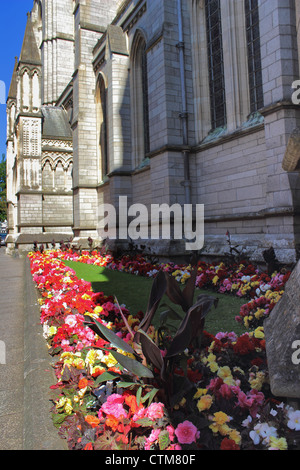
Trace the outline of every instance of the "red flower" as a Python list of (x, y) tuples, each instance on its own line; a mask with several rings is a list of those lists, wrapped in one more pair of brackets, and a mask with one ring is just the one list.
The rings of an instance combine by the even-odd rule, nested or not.
[(236, 444), (234, 440), (228, 438), (224, 438), (221, 443), (220, 450), (240, 450), (240, 447)]

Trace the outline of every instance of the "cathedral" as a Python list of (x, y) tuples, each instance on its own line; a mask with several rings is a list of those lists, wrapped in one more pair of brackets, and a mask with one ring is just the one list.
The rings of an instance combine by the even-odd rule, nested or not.
[[(7, 100), (7, 156), (8, 252), (30, 250), (35, 242), (48, 244), (72, 239), (72, 243), (84, 246), (89, 237), (99, 244), (99, 208), (108, 203), (116, 207), (121, 196), (128, 197), (128, 205), (142, 204), (149, 208), (154, 204), (204, 205), (204, 255), (212, 257), (222, 256), (228, 249), (229, 242), (256, 262), (262, 261), (263, 252), (273, 247), (280, 263), (293, 263), (298, 259), (300, 243), (300, 180), (297, 164), (285, 169), (283, 164), (292, 133), (299, 127), (300, 105), (293, 98), (293, 85), (300, 77), (300, 0), (155, 0), (34, 0), (32, 10), (28, 13), (22, 48), (16, 60)], [(184, 243), (171, 237), (163, 240), (137, 240), (135, 245), (146, 245), (151, 252), (165, 258), (184, 255)]]

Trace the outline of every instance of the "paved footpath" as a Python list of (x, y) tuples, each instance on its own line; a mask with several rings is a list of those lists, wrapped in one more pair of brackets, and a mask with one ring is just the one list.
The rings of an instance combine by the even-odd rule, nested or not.
[(0, 251), (0, 450), (66, 450), (65, 442), (59, 438), (51, 420), (50, 411), (51, 407), (49, 386), (55, 383), (54, 372), (51, 366), (51, 358), (48, 353), (39, 318), (39, 306), (37, 302), (37, 293), (31, 277), (28, 258), (11, 257), (5, 253), (5, 248), (1, 246)]

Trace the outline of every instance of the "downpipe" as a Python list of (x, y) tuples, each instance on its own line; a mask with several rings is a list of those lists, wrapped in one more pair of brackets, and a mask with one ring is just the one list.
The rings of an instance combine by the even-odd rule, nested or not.
[(186, 89), (185, 70), (184, 47), (183, 25), (182, 16), (182, 5), (181, 0), (177, 0), (178, 29), (178, 37), (179, 41), (177, 47), (179, 51), (180, 79), (181, 83), (182, 111), (180, 112), (179, 117), (182, 123), (183, 141), (183, 146), (184, 148), (182, 152), (184, 161), (184, 180), (182, 183), (185, 189), (185, 204), (191, 204), (191, 192), (190, 169), (189, 161), (188, 140), (188, 117), (187, 106)]

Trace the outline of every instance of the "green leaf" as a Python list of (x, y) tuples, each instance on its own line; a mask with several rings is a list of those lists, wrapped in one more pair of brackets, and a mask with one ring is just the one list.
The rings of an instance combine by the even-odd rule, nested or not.
[(111, 353), (120, 364), (126, 369), (135, 375), (139, 377), (142, 377), (153, 378), (153, 375), (151, 371), (138, 361), (127, 356), (125, 356), (115, 351), (111, 351)]
[(142, 387), (139, 387), (136, 393), (136, 397), (137, 405), (139, 406), (141, 401), (142, 389)]
[(95, 381), (95, 385), (97, 385), (103, 382), (107, 382), (107, 381), (116, 379), (116, 378), (120, 377), (120, 375), (116, 373), (110, 372), (104, 372), (104, 373), (97, 377)]
[(159, 435), (159, 446), (160, 450), (164, 450), (170, 445), (170, 441), (169, 432), (167, 431), (161, 431)]
[(137, 385), (135, 382), (118, 382), (118, 388), (128, 388), (133, 387)]
[(98, 329), (100, 330), (101, 334), (105, 336), (107, 340), (111, 343), (111, 345), (128, 353), (135, 354), (135, 352), (131, 347), (129, 344), (124, 341), (117, 335), (114, 332), (98, 321), (94, 320), (95, 323)]
[(142, 403), (145, 403), (149, 399), (147, 407), (148, 405), (149, 407), (158, 391), (158, 389), (154, 388), (149, 392), (145, 395), (145, 396), (141, 398)]
[(137, 422), (140, 426), (145, 427), (153, 427), (155, 423), (149, 418), (142, 418), (137, 420), (136, 419), (136, 424)]
[(54, 414), (53, 412), (52, 416), (52, 420), (55, 427), (59, 427), (64, 421), (68, 415), (66, 413)]

